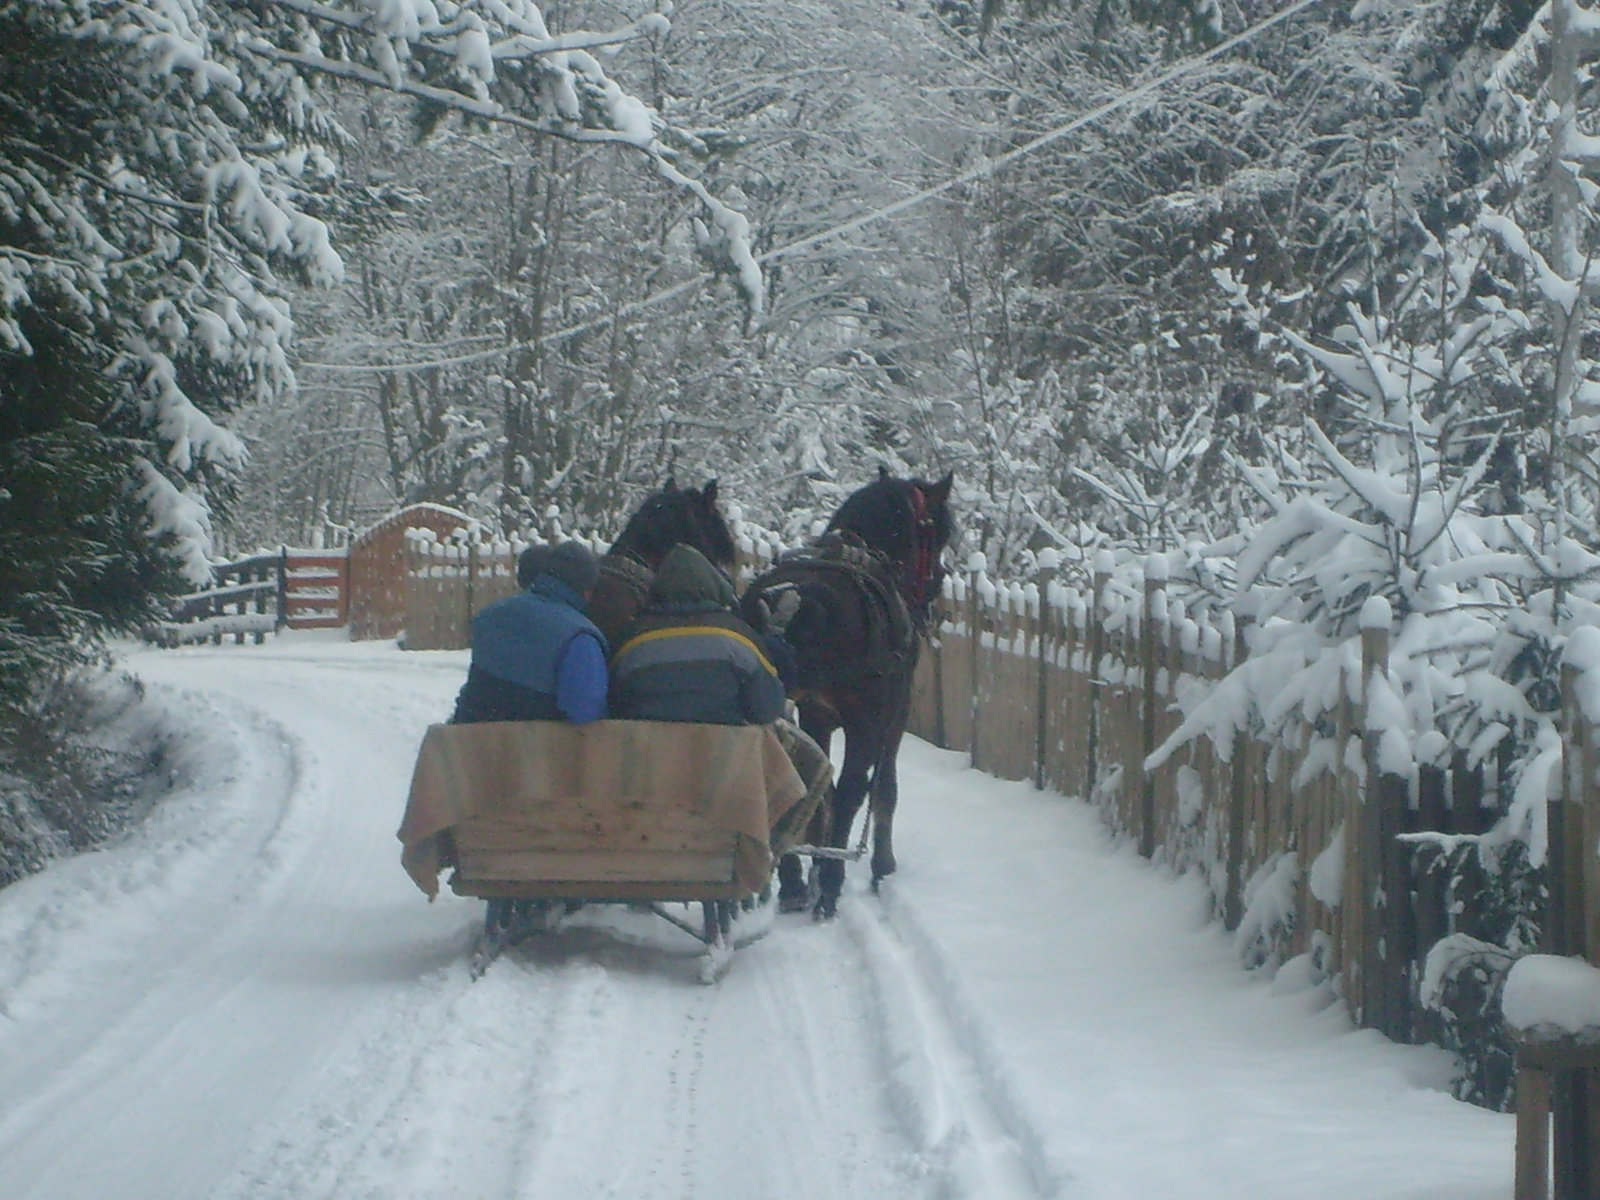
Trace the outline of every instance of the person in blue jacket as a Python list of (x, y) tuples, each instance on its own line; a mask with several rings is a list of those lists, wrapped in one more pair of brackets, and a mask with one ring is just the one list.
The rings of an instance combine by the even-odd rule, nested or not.
[(548, 720), (587, 723), (607, 717), (607, 644), (583, 609), (599, 577), (598, 560), (582, 543), (570, 541), (551, 547), (532, 547), (519, 559), (518, 580), (526, 590), (488, 605), (473, 619), (472, 655), (467, 679), (458, 696), (452, 722), (457, 724), (502, 721)]

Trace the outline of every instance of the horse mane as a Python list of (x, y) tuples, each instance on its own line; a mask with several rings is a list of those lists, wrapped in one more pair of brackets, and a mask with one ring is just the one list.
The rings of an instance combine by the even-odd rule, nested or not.
[(610, 555), (633, 557), (653, 570), (674, 546), (681, 543), (693, 546), (719, 567), (730, 571), (737, 556), (731, 532), (717, 506), (717, 482), (714, 478), (702, 488), (679, 488), (670, 476), (664, 487), (647, 498), (630, 518), (610, 548)]

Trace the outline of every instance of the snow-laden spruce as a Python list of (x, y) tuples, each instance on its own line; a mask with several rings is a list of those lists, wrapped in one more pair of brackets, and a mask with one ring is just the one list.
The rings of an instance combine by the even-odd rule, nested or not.
[[(1377, 739), (1377, 769), (1415, 781), (1420, 766), (1478, 765), (1507, 742), (1512, 803), (1491, 841), (1520, 840), (1536, 866), (1545, 856), (1543, 806), (1561, 754), (1555, 724), (1563, 646), (1572, 630), (1600, 622), (1595, 583), (1600, 557), (1579, 541), (1570, 515), (1583, 499), (1554, 489), (1508, 497), (1498, 472), (1510, 432), (1483, 398), (1487, 382), (1529, 367), (1511, 360), (1534, 321), (1481, 289), (1482, 272), (1494, 268), (1497, 246), (1479, 230), (1465, 229), (1437, 242), (1398, 280), (1395, 305), (1376, 312), (1354, 303), (1333, 347), (1282, 330), (1309, 363), (1312, 386), (1330, 389), (1348, 403), (1338, 440), (1312, 418), (1298, 447), (1282, 441), (1274, 466), (1238, 463), (1273, 515), (1242, 538), (1208, 552), (1234, 551), (1235, 610), (1254, 619), (1248, 657), (1213, 688), (1185, 690), (1185, 720), (1151, 761), (1160, 762), (1187, 740), (1208, 735), (1226, 757), (1240, 731), (1291, 744), (1311, 739), (1301, 777), (1344, 766), (1361, 774), (1366, 765), (1359, 746), (1338, 744), (1339, 710), (1345, 701), (1364, 707), (1366, 732)], [(1389, 634), (1388, 666), (1361, 681), (1363, 627)], [(1220, 280), (1248, 304), (1231, 277)]]

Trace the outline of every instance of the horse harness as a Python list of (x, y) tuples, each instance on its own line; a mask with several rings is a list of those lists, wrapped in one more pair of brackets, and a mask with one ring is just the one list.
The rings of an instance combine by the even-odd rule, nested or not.
[(831, 531), (808, 547), (787, 553), (762, 582), (766, 589), (777, 583), (824, 579), (831, 586), (854, 591), (866, 617), (867, 652), (849, 665), (860, 672), (888, 677), (904, 670), (914, 658), (921, 629), (896, 577), (896, 564), (886, 556), (870, 548), (852, 532)]

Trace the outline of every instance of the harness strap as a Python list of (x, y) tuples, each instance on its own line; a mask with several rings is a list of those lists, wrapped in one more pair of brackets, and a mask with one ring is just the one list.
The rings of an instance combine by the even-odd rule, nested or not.
[(934, 574), (935, 556), (935, 533), (933, 517), (928, 507), (926, 495), (922, 488), (913, 484), (910, 489), (913, 520), (912, 552), (910, 566), (909, 599), (913, 608), (920, 613), (932, 599), (926, 593)]

